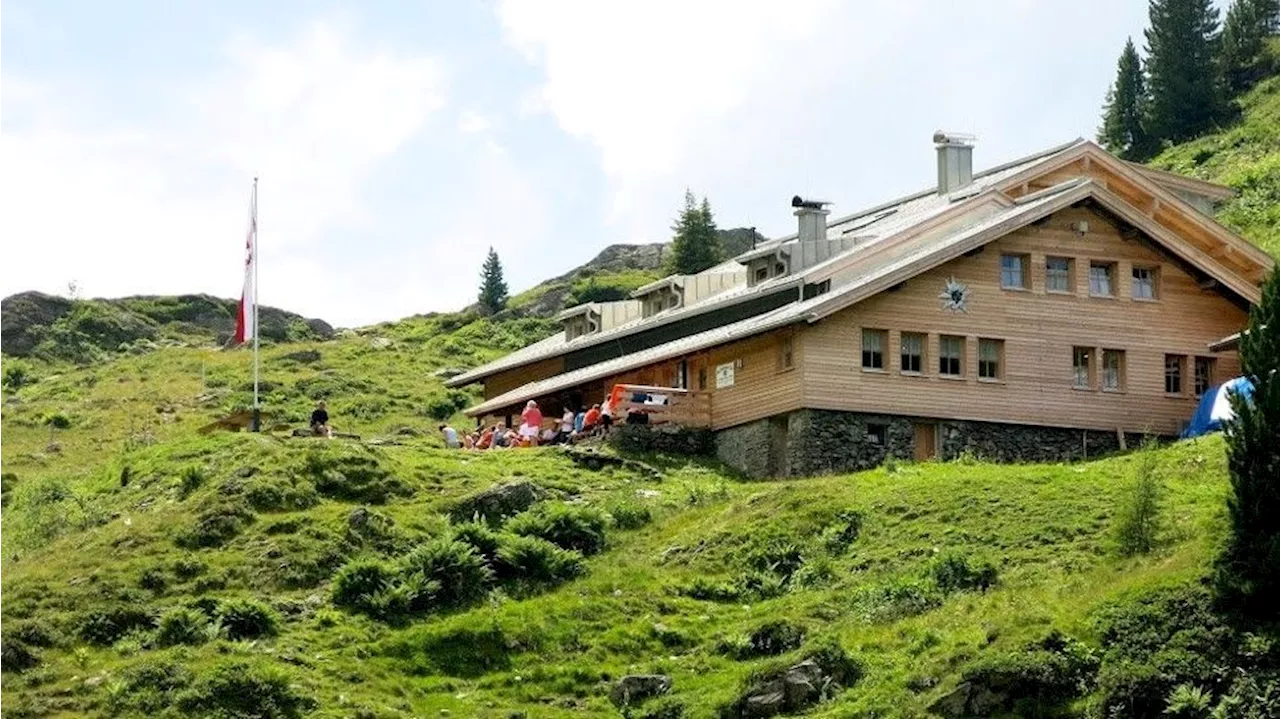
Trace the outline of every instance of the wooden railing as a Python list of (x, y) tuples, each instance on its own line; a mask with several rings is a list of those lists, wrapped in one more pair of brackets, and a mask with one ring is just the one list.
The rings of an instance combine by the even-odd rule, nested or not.
[(614, 386), (609, 396), (618, 398), (613, 413), (617, 422), (626, 422), (628, 414), (641, 413), (647, 415), (647, 424), (672, 423), (687, 427), (709, 427), (711, 422), (711, 398), (709, 393), (676, 388), (645, 385), (619, 384)]

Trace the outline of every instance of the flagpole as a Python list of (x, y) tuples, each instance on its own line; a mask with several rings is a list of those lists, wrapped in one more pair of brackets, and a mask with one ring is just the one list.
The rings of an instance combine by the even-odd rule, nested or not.
[(254, 276), (253, 281), (253, 311), (254, 315), (253, 330), (254, 393), (254, 431), (260, 430), (259, 373), (259, 346), (258, 307), (259, 303), (258, 268), (258, 178), (254, 177), (253, 182), (252, 213), (253, 241), (252, 250), (253, 256), (252, 260)]

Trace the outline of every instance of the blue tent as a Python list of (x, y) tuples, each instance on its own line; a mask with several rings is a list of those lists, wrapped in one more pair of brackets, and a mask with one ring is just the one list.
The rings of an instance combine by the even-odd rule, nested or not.
[(1238, 377), (1211, 388), (1203, 395), (1188, 425), (1181, 434), (1181, 438), (1190, 438), (1220, 430), (1224, 421), (1235, 417), (1230, 401), (1230, 393), (1239, 393), (1247, 399), (1252, 397), (1254, 387), (1246, 377)]

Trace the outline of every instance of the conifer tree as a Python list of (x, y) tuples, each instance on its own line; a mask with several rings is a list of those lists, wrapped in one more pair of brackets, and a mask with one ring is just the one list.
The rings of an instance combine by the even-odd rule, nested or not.
[(1252, 310), (1247, 330), (1240, 336), (1239, 351), (1243, 374), (1253, 385), (1252, 400), (1236, 395), (1231, 399), (1236, 418), (1227, 423), (1226, 432), (1231, 489), (1228, 501), (1230, 536), (1219, 566), (1220, 587), (1229, 599), (1241, 601), (1245, 608), (1275, 617), (1280, 616), (1280, 276), (1274, 270), (1264, 286), (1260, 303)]
[(675, 274), (695, 274), (717, 264), (721, 259), (717, 231), (710, 205), (705, 196), (699, 205), (692, 191), (686, 190), (683, 208), (673, 228), (674, 236), (668, 258), (668, 270)]
[(1150, 149), (1143, 123), (1143, 109), (1146, 103), (1146, 93), (1140, 58), (1131, 38), (1126, 43), (1118, 62), (1115, 84), (1108, 91), (1104, 107), (1103, 122), (1098, 133), (1098, 141), (1108, 150), (1126, 159), (1133, 160), (1146, 159)]
[(481, 271), (481, 283), (478, 300), (482, 310), (486, 314), (494, 314), (505, 308), (508, 298), (508, 288), (503, 275), (503, 270), (497, 254), (491, 246)]
[(1266, 37), (1275, 32), (1276, 23), (1280, 21), (1280, 0), (1236, 0), (1227, 11), (1220, 43), (1220, 65), (1226, 89), (1233, 98), (1248, 89), (1265, 75), (1267, 69), (1263, 64)]
[(1150, 27), (1145, 31), (1146, 49), (1147, 88), (1150, 98), (1147, 128), (1152, 138), (1176, 142), (1193, 137), (1211, 127), (1223, 114), (1224, 105), (1215, 61), (1219, 18), (1212, 0), (1150, 0), (1149, 11)]

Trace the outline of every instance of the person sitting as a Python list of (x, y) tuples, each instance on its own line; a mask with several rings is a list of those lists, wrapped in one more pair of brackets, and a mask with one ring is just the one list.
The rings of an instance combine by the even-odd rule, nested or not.
[(538, 442), (543, 416), (535, 400), (529, 400), (522, 413), (522, 422), (519, 432), (520, 438), (530, 446), (536, 446)]
[(585, 424), (585, 420), (586, 412), (581, 406), (575, 415), (573, 431), (574, 434), (578, 434), (582, 432)]
[(558, 428), (559, 432), (557, 439), (561, 442), (567, 441), (574, 431), (575, 414), (567, 404), (563, 411)]
[(473, 447), (478, 450), (483, 450), (491, 448), (493, 444), (494, 431), (493, 428), (488, 428), (481, 432)]
[(582, 431), (584, 435), (595, 431), (601, 422), (601, 409), (599, 404), (595, 404), (587, 412), (585, 416)]
[(310, 420), (310, 428), (314, 435), (332, 438), (332, 430), (329, 424), (329, 416), (326, 409), (326, 402), (322, 400), (317, 403), (316, 409), (312, 412)]
[(475, 449), (476, 442), (477, 442), (480, 435), (476, 432), (468, 434), (464, 434), (462, 439), (463, 443), (463, 448), (468, 450)]
[(446, 448), (456, 449), (460, 446), (458, 434), (456, 430), (446, 424), (440, 424), (438, 428), (443, 435)]
[(490, 447), (492, 449), (509, 447), (508, 438), (508, 431), (505, 422), (499, 422), (494, 427), (492, 431), (492, 441)]
[(545, 445), (553, 445), (558, 443), (560, 435), (556, 426), (548, 426), (542, 430), (539, 439), (539, 443)]

